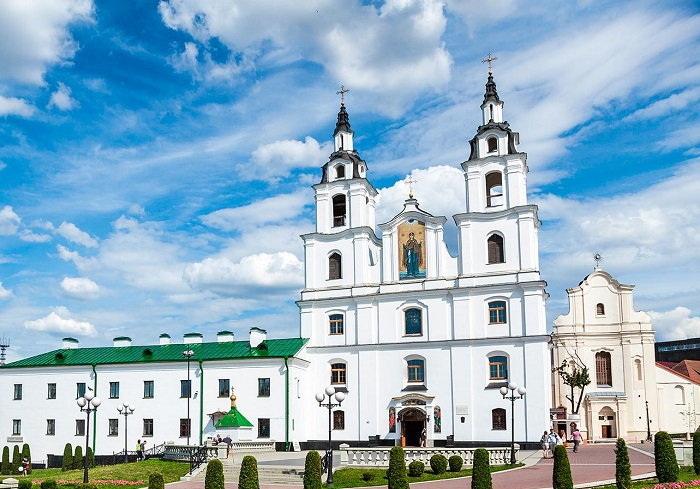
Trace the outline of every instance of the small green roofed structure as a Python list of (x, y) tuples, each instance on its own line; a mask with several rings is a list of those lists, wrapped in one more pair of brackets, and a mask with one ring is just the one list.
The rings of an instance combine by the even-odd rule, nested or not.
[(232, 390), (230, 398), (231, 402), (231, 407), (228, 413), (221, 418), (215, 425), (217, 431), (230, 436), (233, 441), (252, 440), (252, 430), (253, 424), (240, 412), (236, 406), (236, 397)]

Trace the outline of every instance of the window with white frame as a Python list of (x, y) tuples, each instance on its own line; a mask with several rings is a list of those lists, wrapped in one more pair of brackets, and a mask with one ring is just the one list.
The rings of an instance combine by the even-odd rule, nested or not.
[(329, 334), (334, 335), (340, 335), (344, 334), (344, 318), (342, 314), (330, 314), (329, 317)]

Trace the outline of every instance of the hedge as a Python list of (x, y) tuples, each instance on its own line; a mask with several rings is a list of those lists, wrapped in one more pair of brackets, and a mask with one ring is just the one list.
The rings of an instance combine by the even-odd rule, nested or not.
[(149, 475), (148, 489), (164, 489), (164, 480), (162, 474), (157, 472)]
[(223, 465), (221, 461), (217, 459), (213, 459), (208, 462), (206, 470), (205, 481), (204, 485), (205, 489), (224, 489), (225, 487), (224, 480)]
[(621, 439), (617, 439), (615, 452), (616, 456), (616, 472), (615, 476), (617, 489), (629, 489), (631, 486), (631, 469), (628, 451), (625, 441)]
[(670, 436), (667, 432), (661, 431), (655, 435), (654, 445), (655, 465), (657, 477), (660, 483), (675, 482), (678, 480), (679, 468), (676, 459), (672, 441)]
[(73, 465), (73, 451), (71, 443), (66, 443), (63, 454), (62, 465), (62, 471), (72, 470)]
[(693, 433), (693, 462), (694, 470), (696, 475), (700, 475), (700, 432), (697, 431)]
[(2, 454), (2, 462), (0, 466), (0, 473), (5, 474), (5, 475), (10, 474), (10, 467), (9, 452), (9, 448), (8, 446), (4, 446)]
[(408, 464), (408, 475), (411, 477), (420, 477), (423, 475), (425, 468), (425, 464), (419, 460), (415, 460)]
[(570, 466), (566, 449), (563, 445), (556, 445), (554, 452), (553, 477), (553, 489), (573, 489), (573, 484)]
[(441, 454), (434, 454), (430, 460), (430, 464), (431, 468), (435, 474), (441, 474), (445, 472), (448, 466), (448, 462), (445, 456)]

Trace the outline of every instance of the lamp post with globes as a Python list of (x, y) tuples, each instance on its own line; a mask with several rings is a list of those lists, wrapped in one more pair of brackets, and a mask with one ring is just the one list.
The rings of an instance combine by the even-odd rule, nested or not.
[(91, 390), (87, 390), (84, 395), (84, 396), (77, 399), (77, 404), (80, 408), (80, 410), (86, 412), (86, 427), (85, 434), (86, 438), (85, 442), (84, 463), (84, 469), (83, 482), (88, 484), (88, 451), (89, 443), (90, 421), (90, 414), (98, 409), (101, 403), (100, 399), (94, 396), (93, 392)]
[[(333, 454), (331, 437), (332, 431), (332, 409), (341, 405), (343, 400), (345, 399), (345, 394), (342, 392), (337, 392), (334, 386), (327, 386), (323, 392), (318, 392), (315, 396), (316, 401), (318, 402), (320, 407), (324, 407), (328, 408), (328, 448), (326, 452), (327, 481), (327, 485), (331, 486), (333, 482)], [(328, 399), (328, 403), (323, 402), (327, 395)], [(332, 402), (334, 397), (337, 403)]]
[[(511, 451), (510, 464), (515, 465), (516, 463), (514, 435), (514, 403), (516, 399), (522, 399), (526, 392), (525, 387), (518, 387), (517, 384), (510, 382), (506, 388), (506, 386), (500, 387), (500, 392), (503, 398), (511, 401)], [(510, 396), (508, 396), (509, 390), (510, 392)], [(515, 394), (516, 390), (518, 395)]]
[(124, 427), (125, 442), (124, 459), (124, 463), (128, 463), (128, 453), (127, 448), (128, 438), (127, 429), (128, 425), (127, 423), (128, 419), (128, 415), (133, 414), (135, 408), (126, 401), (124, 401), (122, 406), (117, 407), (119, 414), (123, 415), (125, 420)]

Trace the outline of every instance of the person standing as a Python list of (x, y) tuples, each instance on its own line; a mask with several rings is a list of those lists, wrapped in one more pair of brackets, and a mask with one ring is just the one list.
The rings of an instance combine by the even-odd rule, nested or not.
[(140, 448), (141, 456), (140, 458), (142, 461), (145, 460), (145, 447), (147, 442), (144, 438), (140, 443)]
[(141, 440), (139, 439), (136, 444), (135, 449), (137, 457), (136, 461), (137, 461), (141, 460), (142, 456), (142, 449)]
[(573, 441), (574, 445), (573, 450), (574, 453), (578, 452), (579, 446), (582, 440), (582, 436), (578, 428), (575, 428), (572, 434)]
[(558, 437), (554, 430), (555, 429), (551, 429), (549, 434), (548, 435), (548, 439), (549, 449), (550, 453), (554, 454), (555, 447), (557, 444), (557, 439)]
[(540, 441), (543, 453), (543, 458), (549, 458), (549, 447), (548, 436), (548, 432), (545, 430), (542, 437)]

